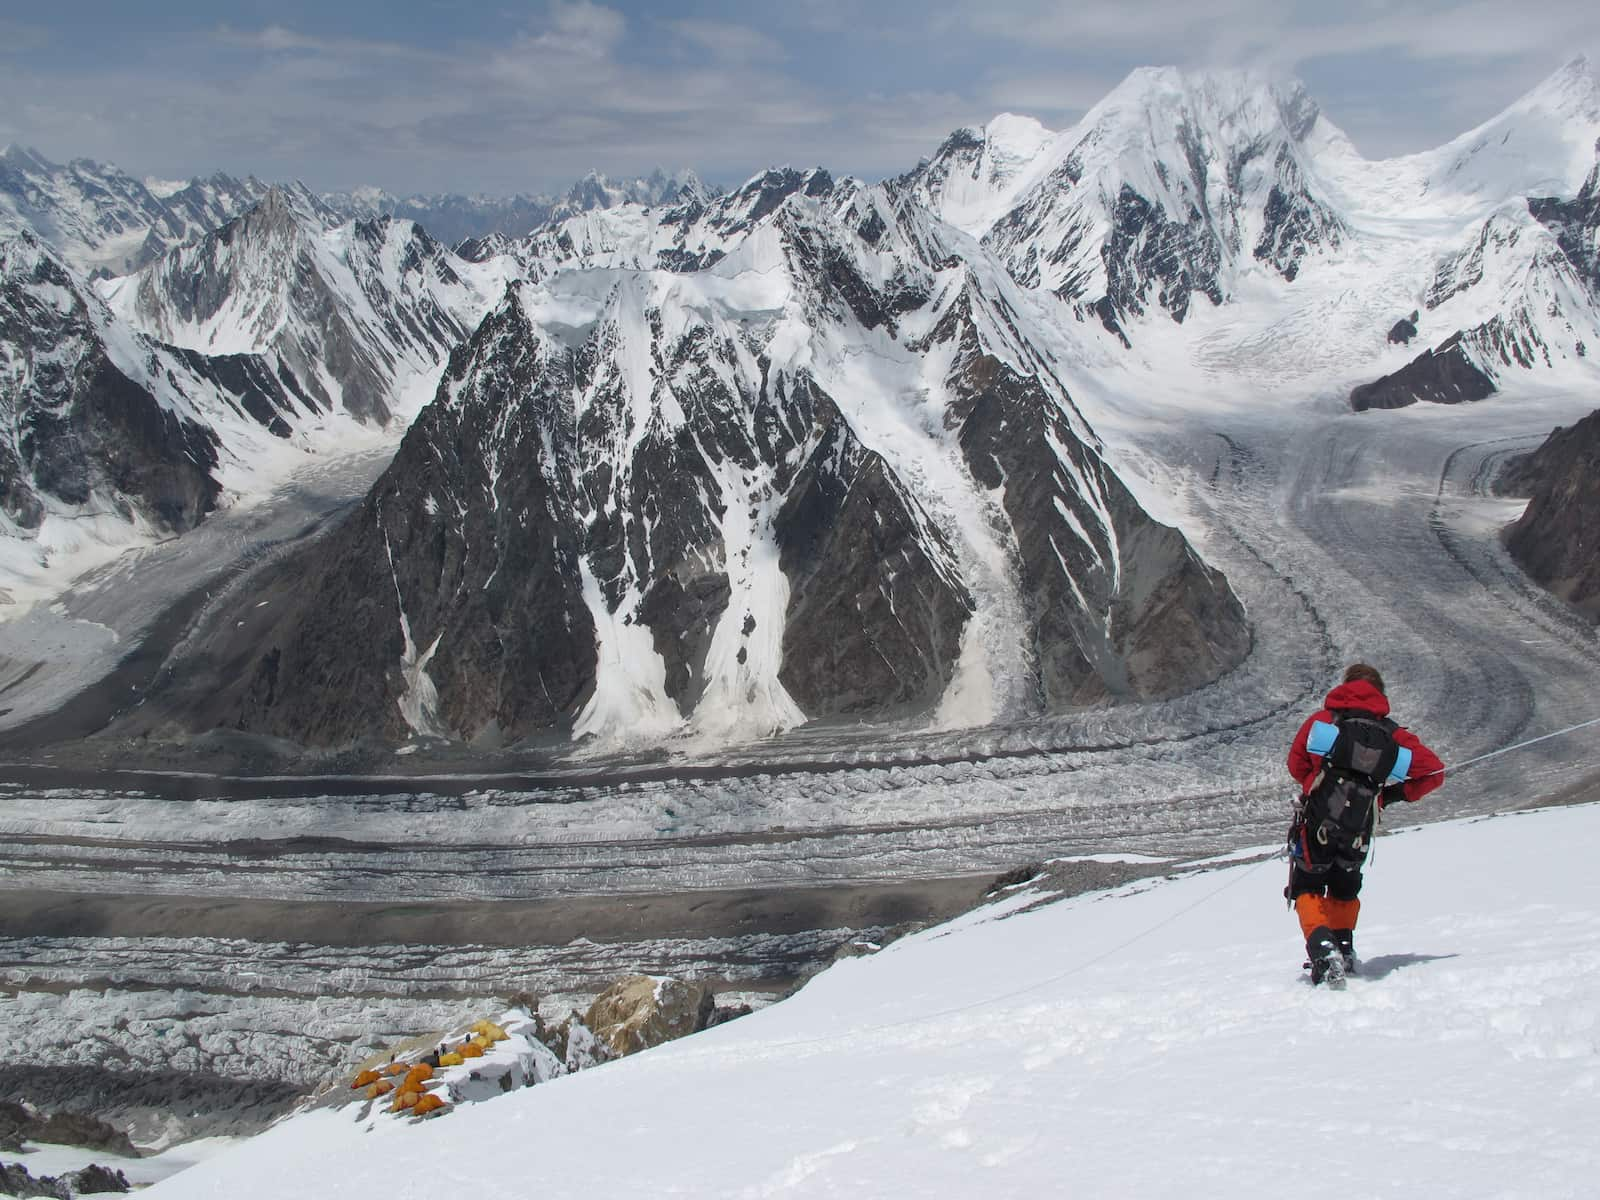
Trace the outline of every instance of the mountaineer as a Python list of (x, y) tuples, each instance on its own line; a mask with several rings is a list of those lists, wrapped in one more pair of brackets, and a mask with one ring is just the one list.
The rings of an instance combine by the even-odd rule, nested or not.
[(1302, 723), (1289, 751), (1286, 765), (1302, 789), (1289, 835), (1290, 875), (1285, 895), (1297, 913), (1305, 942), (1312, 983), (1342, 987), (1346, 974), (1356, 968), (1353, 934), (1361, 906), (1362, 871), (1381, 808), (1398, 800), (1415, 802), (1444, 783), (1443, 762), (1413, 734), (1388, 718), (1390, 708), (1381, 674), (1371, 666), (1360, 662), (1347, 668), (1342, 682), (1327, 695), (1323, 707)]

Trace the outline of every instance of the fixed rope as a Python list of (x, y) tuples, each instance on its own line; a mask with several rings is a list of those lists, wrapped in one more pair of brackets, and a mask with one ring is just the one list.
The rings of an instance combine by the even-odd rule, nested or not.
[(1600, 725), (1600, 717), (1579, 723), (1471, 758), (1459, 763), (1448, 764), (1434, 771), (1428, 772), (1414, 778), (1425, 778), (1448, 771), (1458, 771), (1481, 762), (1548, 740), (1589, 727)]

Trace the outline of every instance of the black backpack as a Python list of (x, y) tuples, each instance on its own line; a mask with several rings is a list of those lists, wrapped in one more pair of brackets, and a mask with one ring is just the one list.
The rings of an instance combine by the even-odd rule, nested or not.
[(1308, 751), (1322, 754), (1322, 768), (1302, 801), (1300, 822), (1306, 867), (1316, 870), (1335, 865), (1347, 868), (1359, 867), (1364, 862), (1377, 811), (1379, 795), (1384, 787), (1403, 782), (1410, 763), (1411, 751), (1398, 745), (1393, 736), (1397, 723), (1365, 712), (1348, 710), (1334, 713), (1334, 726), (1318, 721), (1308, 739)]

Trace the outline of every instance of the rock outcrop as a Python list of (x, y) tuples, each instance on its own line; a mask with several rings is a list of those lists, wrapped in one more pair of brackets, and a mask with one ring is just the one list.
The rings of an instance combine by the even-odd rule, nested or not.
[(24, 1164), (0, 1162), (0, 1193), (16, 1198), (47, 1197), (57, 1200), (74, 1200), (76, 1196), (104, 1193), (127, 1193), (131, 1189), (124, 1172), (95, 1164), (56, 1176), (33, 1176)]
[(1505, 531), (1504, 539), (1510, 554), (1532, 577), (1595, 622), (1600, 623), (1600, 414), (1599, 410), (1570, 427), (1557, 429), (1537, 451), (1508, 463), (1498, 488), (1511, 495), (1531, 495), (1522, 517)]
[(606, 1047), (611, 1056), (620, 1057), (705, 1029), (715, 1009), (714, 998), (702, 985), (680, 979), (637, 975), (623, 978), (595, 998), (584, 1018), (584, 1023)]
[(40, 1113), (11, 1101), (0, 1101), (0, 1148), (9, 1148), (14, 1151), (21, 1142), (29, 1141), (102, 1150), (125, 1156), (136, 1156), (138, 1152), (125, 1132), (94, 1116), (68, 1110)]
[(1462, 335), (1457, 334), (1437, 347), (1428, 349), (1400, 370), (1353, 389), (1350, 395), (1350, 405), (1357, 412), (1372, 409), (1395, 409), (1419, 402), (1449, 404), (1482, 400), (1496, 391), (1493, 379), (1475, 364), (1467, 352)]

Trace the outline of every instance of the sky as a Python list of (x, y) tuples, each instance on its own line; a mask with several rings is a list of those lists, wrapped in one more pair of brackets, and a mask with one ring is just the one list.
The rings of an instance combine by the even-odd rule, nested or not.
[(1011, 110), (1064, 129), (1136, 66), (1241, 67), (1300, 79), (1363, 153), (1373, 158), (1433, 147), (1490, 117), (1580, 52), (1600, 52), (1600, 7), (1589, 0), (1542, 0), (1538, 5), (1424, 0), (1354, 0), (1338, 5), (1298, 0), (1126, 0), (1088, 5), (1044, 0), (687, 0), (542, 0), (532, 3), (456, 0), (207, 0), (138, 5), (100, 0), (0, 3), (0, 143), (22, 143), (57, 161), (93, 157), (140, 175), (179, 179), (218, 170), (332, 190), (372, 184), (394, 191), (504, 193), (562, 190), (590, 169), (621, 177), (691, 166), (709, 181), (731, 186), (768, 165), (820, 166), (874, 180), (911, 168), (952, 130)]

